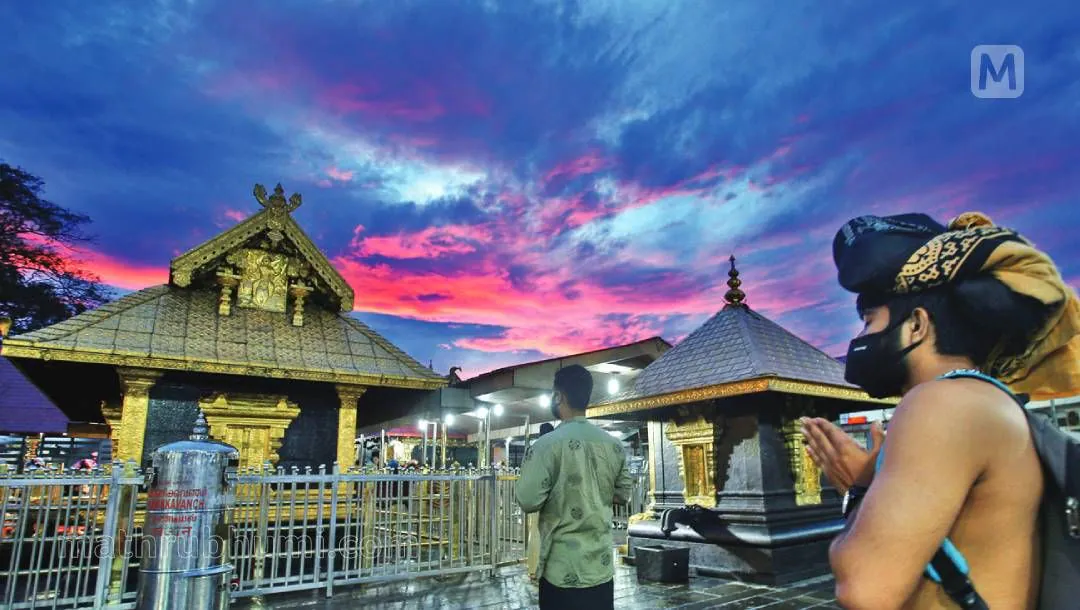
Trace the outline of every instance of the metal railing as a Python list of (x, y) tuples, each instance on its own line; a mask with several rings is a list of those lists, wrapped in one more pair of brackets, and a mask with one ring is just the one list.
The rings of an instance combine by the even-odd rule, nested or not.
[[(227, 520), (228, 526), (213, 543), (227, 545), (227, 560), (233, 564), (233, 597), (322, 588), (331, 595), (334, 587), (485, 570), (524, 560), (526, 537), (525, 517), (513, 497), (517, 471), (467, 470), (411, 472), (396, 475), (387, 471), (328, 472), (324, 468), (316, 472), (273, 470), (238, 473)], [(20, 475), (0, 473), (0, 501), (4, 518), (0, 541), (0, 608), (131, 608), (135, 602), (145, 479), (132, 463), (90, 471), (42, 470)]]
[(3, 516), (0, 547), (0, 607), (13, 609), (34, 608), (131, 607), (135, 602), (135, 520), (137, 493), (144, 479), (132, 463), (125, 466), (116, 464), (89, 471), (60, 471), (40, 470), (24, 474), (0, 473), (0, 506)]
[(233, 596), (242, 597), (278, 592), (325, 588), (329, 596), (335, 587), (483, 570), (522, 560), (525, 552), (525, 521), (512, 495), (516, 473), (509, 471), (434, 471), (393, 474), (386, 471), (302, 472), (297, 469), (239, 473), (230, 518), (230, 560), (234, 565)]
[(624, 504), (615, 505), (613, 509), (613, 528), (624, 530), (628, 528), (629, 520), (630, 516), (643, 512), (647, 503), (647, 491), (646, 482), (643, 476), (634, 476), (632, 480), (633, 484), (629, 500)]

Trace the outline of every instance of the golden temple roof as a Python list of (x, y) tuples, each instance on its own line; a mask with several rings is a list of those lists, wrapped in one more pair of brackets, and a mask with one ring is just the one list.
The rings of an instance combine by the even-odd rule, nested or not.
[(47, 328), (7, 339), (3, 344), (3, 356), (213, 373), (424, 389), (446, 386), (446, 380), (417, 362), (360, 321), (309, 304), (305, 307), (303, 327), (291, 325), (287, 316), (265, 310), (236, 308), (229, 316), (219, 316), (217, 291), (158, 286), (141, 290)]
[(315, 283), (314, 289), (325, 294), (343, 312), (351, 312), (354, 305), (354, 292), (345, 280), (289, 214), (302, 204), (300, 194), (295, 194), (286, 202), (281, 184), (275, 187), (274, 194), (267, 197), (265, 189), (260, 185), (255, 185), (254, 195), (264, 209), (248, 218), (237, 225), (174, 259), (170, 266), (170, 284), (181, 287), (189, 287), (199, 276), (221, 265), (229, 254), (264, 239), (274, 243), (285, 242), (294, 248), (302, 261), (311, 267), (309, 279)]
[(144, 289), (49, 327), (4, 340), (1, 354), (10, 357), (104, 364), (131, 367), (421, 389), (445, 387), (447, 380), (419, 363), (363, 323), (346, 315), (353, 310), (353, 290), (289, 214), (302, 204), (299, 193), (287, 199), (280, 183), (268, 197), (265, 187), (256, 184), (253, 194), (264, 209), (232, 228), (176, 258), (170, 266), (170, 284)]

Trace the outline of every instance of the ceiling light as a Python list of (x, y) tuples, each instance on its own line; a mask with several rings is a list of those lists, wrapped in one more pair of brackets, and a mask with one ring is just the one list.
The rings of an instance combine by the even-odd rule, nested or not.
[(542, 407), (547, 408), (551, 407), (551, 396), (547, 394), (541, 395), (539, 400)]
[(454, 419), (454, 415), (451, 413), (446, 413), (443, 418), (444, 424), (448, 426), (453, 424)]
[(476, 411), (478, 417), (483, 418), (487, 417), (488, 413), (488, 409), (485, 407), (479, 407)]
[(500, 402), (494, 405), (492, 412), (497, 417), (501, 416), (504, 412), (504, 407)]
[(607, 390), (609, 394), (616, 394), (619, 390), (619, 381), (613, 378), (607, 381)]

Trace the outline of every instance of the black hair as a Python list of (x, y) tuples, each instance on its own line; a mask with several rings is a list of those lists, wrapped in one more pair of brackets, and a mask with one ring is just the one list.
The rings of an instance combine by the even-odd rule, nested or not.
[(549, 422), (545, 422), (540, 425), (539, 431), (539, 435), (542, 436), (546, 434), (554, 431), (554, 426)]
[(554, 388), (561, 391), (566, 395), (570, 408), (577, 411), (584, 411), (589, 403), (593, 386), (593, 380), (591, 374), (582, 365), (571, 365), (557, 370), (554, 380)]
[(1048, 320), (1053, 308), (1032, 297), (1015, 292), (991, 274), (984, 273), (962, 281), (907, 295), (860, 295), (857, 304), (860, 314), (867, 309), (884, 305), (888, 307), (890, 324), (909, 317), (919, 307), (927, 312), (934, 326), (937, 353), (948, 356), (963, 356), (971, 359), (976, 366), (985, 367), (990, 357), (1013, 357), (1023, 353)]

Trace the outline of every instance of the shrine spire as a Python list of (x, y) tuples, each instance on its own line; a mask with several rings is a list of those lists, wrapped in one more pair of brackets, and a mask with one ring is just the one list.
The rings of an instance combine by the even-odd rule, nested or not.
[(728, 273), (729, 277), (727, 284), (729, 288), (724, 297), (728, 306), (739, 307), (745, 307), (744, 299), (746, 295), (740, 288), (742, 283), (739, 277), (739, 273), (735, 265), (736, 258), (732, 254), (729, 259), (731, 267)]

